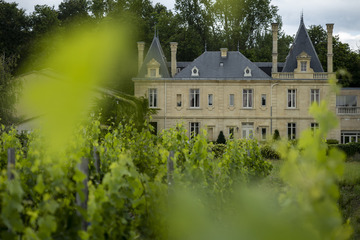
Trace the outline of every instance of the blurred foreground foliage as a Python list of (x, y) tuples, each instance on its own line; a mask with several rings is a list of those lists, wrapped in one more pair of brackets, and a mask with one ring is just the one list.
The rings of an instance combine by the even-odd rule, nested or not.
[[(140, 131), (133, 122), (102, 128), (98, 116), (78, 125), (76, 132), (65, 148), (55, 154), (47, 149), (48, 141), (38, 132), (31, 133), (26, 141), (18, 140), (15, 129), (7, 130), (1, 127), (0, 146), (1, 175), (0, 180), (0, 228), (3, 239), (97, 239), (287, 239), (348, 239), (352, 232), (348, 220), (344, 223), (337, 205), (339, 194), (337, 183), (343, 171), (344, 154), (336, 149), (329, 150), (325, 141), (327, 132), (336, 125), (336, 117), (327, 110), (326, 103), (322, 102), (320, 106), (312, 105), (311, 112), (321, 127), (315, 131), (304, 131), (297, 145), (290, 145), (286, 142), (279, 142), (278, 150), (285, 161), (281, 171), (281, 177), (285, 185), (283, 190), (275, 194), (269, 189), (259, 188), (258, 180), (262, 179), (270, 173), (272, 166), (263, 159), (257, 141), (236, 139), (227, 141), (223, 155), (215, 158), (212, 143), (208, 143), (205, 131), (190, 139), (185, 128), (180, 125), (162, 132), (160, 136), (153, 135), (151, 126), (146, 123)], [(85, 175), (78, 170), (77, 165), (83, 157), (89, 159), (89, 177), (87, 183), (89, 188), (88, 207), (85, 211), (76, 206), (75, 193), (81, 193)], [(9, 147), (16, 148), (16, 165), (13, 180), (8, 180), (6, 170), (6, 152)], [(99, 153), (101, 161), (100, 171), (95, 171), (93, 150), (94, 146)], [(173, 171), (169, 173), (168, 164), (169, 152), (173, 152)], [(89, 224), (86, 230), (81, 230), (80, 224), (83, 217)]]

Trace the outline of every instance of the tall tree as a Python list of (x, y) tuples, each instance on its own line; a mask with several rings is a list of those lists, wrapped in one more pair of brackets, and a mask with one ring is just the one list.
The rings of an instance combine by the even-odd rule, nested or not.
[(210, 2), (206, 0), (176, 0), (175, 7), (176, 13), (177, 13), (176, 17), (180, 27), (178, 32), (176, 36), (178, 40), (179, 44), (179, 58), (187, 61), (192, 60), (200, 55), (204, 50), (204, 45), (209, 42), (210, 36), (210, 32), (211, 16), (209, 10), (210, 6)]
[(18, 8), (17, 3), (8, 3), (2, 0), (0, 0), (0, 54), (5, 55), (7, 58), (14, 55), (19, 57), (26, 46), (29, 39), (29, 22), (28, 18), (25, 14), (24, 10)]
[(63, 22), (70, 22), (79, 21), (88, 18), (89, 16), (88, 9), (89, 11), (89, 2), (86, 0), (65, 0), (59, 4), (59, 10), (58, 8), (59, 14), (59, 19)]
[(35, 8), (34, 12), (30, 15), (30, 20), (32, 28), (32, 31), (35, 36), (42, 35), (51, 31), (58, 27), (60, 25), (60, 21), (58, 18), (58, 12), (53, 8), (55, 7), (50, 7), (46, 5), (36, 5)]
[(275, 5), (270, 5), (270, 0), (217, 0), (215, 3), (215, 7), (218, 21), (221, 23), (221, 27), (225, 30), (223, 32), (226, 46), (230, 49), (234, 50), (239, 43), (239, 49), (242, 51), (256, 46), (256, 41), (259, 36), (263, 36), (270, 28), (271, 22), (278, 22), (281, 30), (281, 17), (277, 13), (278, 9)]
[(5, 55), (1, 55), (0, 58), (0, 123), (5, 125), (9, 125), (14, 123), (15, 119), (14, 114), (14, 105), (16, 101), (16, 83), (13, 78), (11, 73), (13, 68), (16, 66), (16, 56), (9, 57), (5, 57)]

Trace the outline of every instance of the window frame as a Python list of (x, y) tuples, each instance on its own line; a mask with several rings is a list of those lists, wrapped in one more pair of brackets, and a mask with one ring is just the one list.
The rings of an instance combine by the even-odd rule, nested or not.
[(229, 105), (230, 107), (234, 107), (235, 105), (235, 94), (229, 94)]
[(235, 131), (235, 127), (233, 126), (229, 126), (228, 129), (228, 133), (229, 139), (234, 139)]
[(288, 140), (292, 140), (296, 139), (296, 123), (294, 122), (289, 122), (287, 128), (288, 136)]
[(209, 94), (208, 95), (208, 106), (210, 107), (214, 106), (214, 97), (212, 93), (211, 93)]
[(287, 108), (290, 109), (295, 109), (297, 105), (297, 89), (287, 89)]
[(262, 94), (261, 97), (261, 105), (262, 107), (266, 107), (266, 94)]
[[(182, 94), (176, 94), (176, 107), (182, 107)], [(179, 98), (180, 96), (180, 100), (179, 102)]]
[(198, 88), (191, 88), (189, 92), (190, 92), (190, 102), (189, 100), (190, 104), (190, 108), (200, 108), (200, 89)]
[(253, 108), (254, 104), (253, 99), (254, 94), (252, 93), (254, 93), (253, 89), (247, 88), (248, 89), (243, 89), (243, 108), (245, 108), (249, 109)]
[(318, 129), (319, 129), (319, 124), (315, 122), (311, 122), (313, 123), (310, 123), (310, 128), (313, 132)]
[(306, 72), (307, 70), (307, 61), (300, 61), (300, 71), (302, 72)]
[(317, 102), (315, 103), (320, 104), (320, 89), (311, 89), (310, 94), (310, 103), (313, 104), (313, 102)]
[(149, 96), (148, 98), (149, 104), (149, 108), (157, 108), (158, 106), (157, 92), (157, 88), (149, 88), (148, 91)]
[[(266, 140), (267, 138), (267, 129), (268, 128), (264, 127), (259, 128), (261, 129), (261, 140)], [(264, 135), (263, 130), (265, 130), (265, 134)]]
[(190, 136), (191, 139), (197, 135), (199, 134), (200, 130), (200, 122), (189, 122), (189, 126), (190, 130), (189, 132)]

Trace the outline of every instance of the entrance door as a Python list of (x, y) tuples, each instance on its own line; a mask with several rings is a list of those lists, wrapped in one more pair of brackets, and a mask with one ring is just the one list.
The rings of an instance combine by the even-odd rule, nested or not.
[(253, 123), (243, 123), (242, 126), (242, 137), (246, 139), (253, 139), (253, 135), (254, 131)]

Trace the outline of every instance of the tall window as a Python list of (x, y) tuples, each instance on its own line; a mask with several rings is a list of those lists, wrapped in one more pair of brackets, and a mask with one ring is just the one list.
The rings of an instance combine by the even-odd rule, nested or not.
[(288, 123), (288, 138), (289, 140), (296, 139), (296, 123)]
[(150, 77), (156, 77), (156, 69), (150, 69)]
[(196, 108), (200, 107), (200, 94), (199, 89), (190, 89), (190, 107), (192, 108)]
[(229, 138), (232, 139), (234, 138), (234, 131), (235, 133), (234, 129), (236, 128), (232, 127), (229, 127), (228, 131), (229, 130), (228, 134), (229, 132)]
[(318, 104), (320, 103), (320, 90), (318, 89), (311, 89), (311, 105), (314, 101), (315, 102)]
[(208, 106), (213, 106), (213, 94), (208, 94)]
[(177, 107), (181, 107), (182, 105), (182, 98), (181, 94), (177, 94), (176, 97)]
[(264, 106), (262, 107), (266, 106), (266, 94), (262, 94), (261, 97), (261, 106)]
[(317, 123), (311, 123), (311, 127), (310, 125), (312, 131), (314, 131), (319, 128), (319, 124)]
[(265, 127), (261, 128), (261, 140), (266, 140), (267, 132), (267, 128), (263, 128)]
[(338, 95), (340, 96), (336, 96), (336, 106), (341, 107), (356, 107), (357, 105), (357, 96), (355, 95)]
[(190, 136), (191, 138), (195, 137), (198, 133), (199, 135), (199, 122), (190, 122)]
[(234, 94), (230, 94), (229, 97), (229, 106), (234, 106)]
[(288, 108), (296, 108), (296, 89), (288, 89)]
[(251, 89), (243, 89), (243, 107), (246, 108), (252, 108), (253, 106), (253, 90)]
[(157, 89), (155, 88), (150, 88), (149, 91), (149, 107), (152, 108), (156, 108), (157, 106)]
[(308, 62), (304, 61), (302, 61), (300, 62), (301, 66), (301, 72), (306, 72), (306, 63)]

